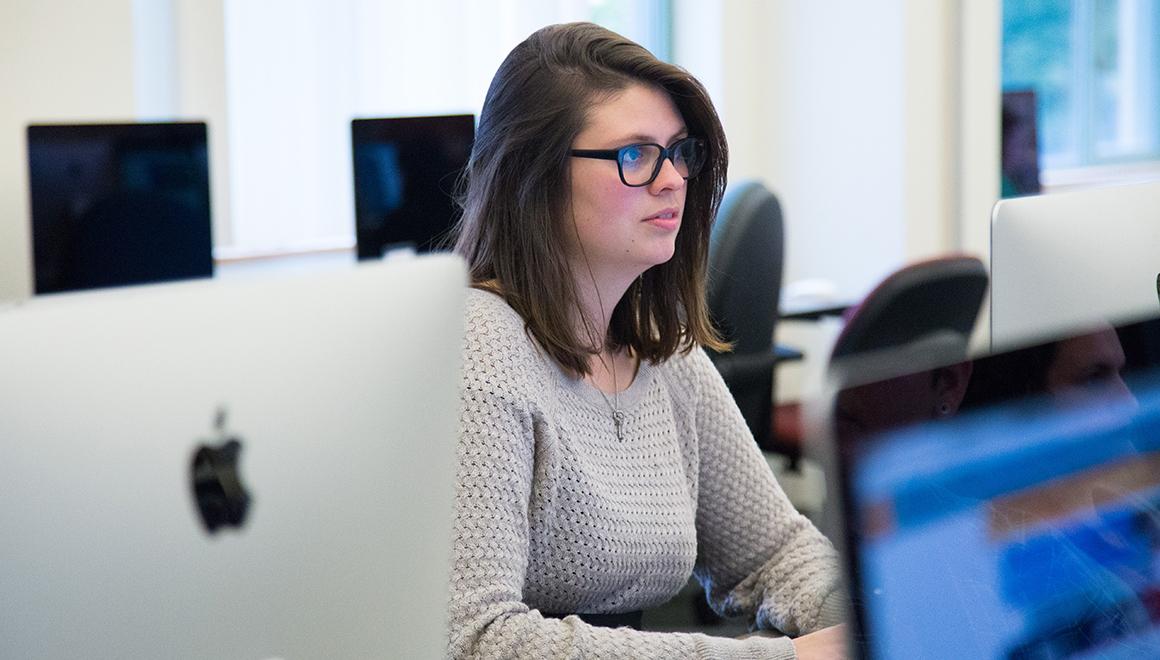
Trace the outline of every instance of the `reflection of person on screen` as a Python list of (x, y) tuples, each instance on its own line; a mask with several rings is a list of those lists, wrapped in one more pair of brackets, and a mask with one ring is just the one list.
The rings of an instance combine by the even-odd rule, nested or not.
[[(774, 479), (722, 379), (701, 347), (724, 348), (707, 318), (704, 289), (710, 223), (725, 186), (727, 151), (722, 127), (704, 88), (684, 70), (658, 60), (643, 48), (598, 26), (584, 23), (545, 27), (514, 48), (502, 64), (486, 96), (468, 169), (456, 251), (467, 259), (474, 288), (468, 299), (449, 627), (450, 657), (773, 658), (844, 657), (840, 574), (833, 547), (790, 503)], [(639, 611), (671, 600), (692, 575), (700, 580), (717, 612), (798, 637), (736, 639), (639, 631)]]
[(853, 439), (892, 428), (922, 421), (950, 417), (958, 411), (974, 367), (970, 361), (957, 364), (845, 389), (838, 394), (835, 405), (835, 420), (837, 434), (844, 440)]
[(979, 361), (963, 403), (963, 407), (974, 407), (1041, 393), (1051, 395), (1063, 401), (1101, 397), (1110, 400), (1129, 401), (1134, 399), (1122, 376), (1127, 359), (1115, 329), (1106, 324), (1098, 328), (1061, 340), (1014, 351)]
[(1125, 354), (1114, 328), (1109, 327), (1056, 342), (1053, 359), (1049, 362), (1044, 374), (1044, 390), (1058, 396), (1077, 394), (1088, 396), (1094, 393), (1113, 398), (1128, 398), (1132, 396), (1122, 376), (1122, 371), (1126, 363)]

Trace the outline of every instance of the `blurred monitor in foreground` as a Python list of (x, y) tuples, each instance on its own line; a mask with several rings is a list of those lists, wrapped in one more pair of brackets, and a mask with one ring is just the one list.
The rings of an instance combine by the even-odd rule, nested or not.
[(38, 294), (206, 277), (213, 274), (207, 129), (205, 123), (143, 123), (121, 124), (31, 125), (27, 129), (34, 273), (34, 292)]
[(442, 243), (458, 218), (458, 209), (453, 197), (456, 183), (468, 161), (474, 141), (474, 115), (453, 115), (448, 116), (354, 119), (351, 125), (355, 197), (357, 254), (359, 259), (374, 259), (393, 249), (406, 248), (422, 253), (442, 249)]
[(1155, 658), (1160, 644), (1160, 365), (1160, 321), (1150, 320), (1118, 326), (1093, 325), (1073, 335), (968, 362), (912, 367), (884, 376), (833, 384), (826, 434), (838, 516), (833, 536), (842, 548), (851, 588), (853, 647), (863, 658), (1021, 659), (1026, 658)]
[(466, 275), (462, 259), (440, 255), (299, 276), (238, 282), (212, 280), (43, 297), (0, 311), (0, 439), (0, 464), (7, 470), (0, 487), (0, 658), (443, 658), (446, 644), (445, 613), (453, 512), (456, 428)]

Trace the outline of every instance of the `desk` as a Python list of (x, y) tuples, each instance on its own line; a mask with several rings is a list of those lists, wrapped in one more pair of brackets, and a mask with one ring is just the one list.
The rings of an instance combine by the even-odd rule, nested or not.
[(851, 307), (857, 303), (851, 302), (828, 300), (824, 301), (814, 300), (797, 300), (795, 301), (788, 301), (782, 305), (779, 314), (780, 320), (806, 320), (815, 321), (825, 317), (841, 317)]

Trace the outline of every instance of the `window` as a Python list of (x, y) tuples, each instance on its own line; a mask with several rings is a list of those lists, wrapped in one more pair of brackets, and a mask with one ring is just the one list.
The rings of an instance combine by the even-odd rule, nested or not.
[(1004, 90), (1033, 90), (1037, 99), (1039, 160), (1046, 179), (1051, 171), (1137, 164), (1147, 161), (1160, 161), (1160, 95), (1160, 0), (1005, 0), (1003, 6), (1002, 82)]
[(277, 3), (225, 0), (228, 139), (230, 182), (230, 231), (217, 244), (218, 257), (347, 246), (355, 243), (349, 120), (362, 117), (478, 113), (493, 74), (510, 49), (538, 27), (559, 21), (592, 20), (635, 39), (663, 58), (669, 58), (669, 0), (441, 0), (434, 2), (382, 2), (378, 0), (284, 0)]

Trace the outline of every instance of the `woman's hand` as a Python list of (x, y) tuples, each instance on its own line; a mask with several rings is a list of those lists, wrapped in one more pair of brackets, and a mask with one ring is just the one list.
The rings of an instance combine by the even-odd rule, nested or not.
[(798, 660), (829, 660), (834, 659), (843, 660), (847, 658), (847, 631), (846, 624), (839, 624), (796, 638), (792, 640)]

